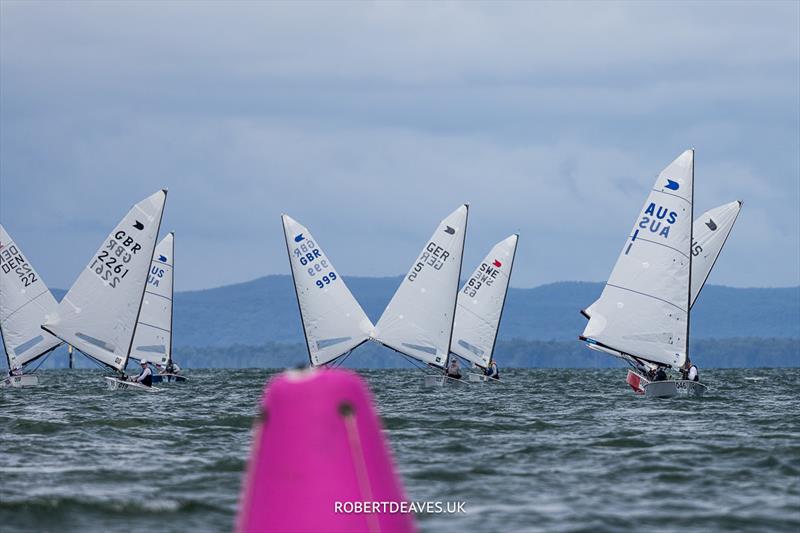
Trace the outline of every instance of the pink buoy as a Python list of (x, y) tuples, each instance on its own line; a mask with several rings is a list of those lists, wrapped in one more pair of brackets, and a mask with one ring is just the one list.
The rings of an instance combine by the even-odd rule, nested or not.
[[(414, 532), (413, 514), (397, 511), (398, 504), (405, 501), (404, 490), (397, 475), (368, 390), (362, 379), (352, 372), (343, 370), (305, 370), (285, 372), (268, 382), (262, 402), (263, 417), (255, 423), (254, 437), (236, 527), (240, 533), (282, 532)], [(357, 512), (356, 502), (372, 502), (370, 512)]]

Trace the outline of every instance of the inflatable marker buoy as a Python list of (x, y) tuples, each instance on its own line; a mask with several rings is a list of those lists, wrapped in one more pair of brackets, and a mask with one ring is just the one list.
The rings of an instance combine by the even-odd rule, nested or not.
[(405, 497), (401, 482), (395, 472), (389, 451), (368, 390), (362, 379), (352, 372), (341, 370), (311, 370), (285, 372), (268, 382), (262, 402), (262, 416), (255, 424), (253, 441), (239, 509), (236, 530), (241, 533), (282, 532), (414, 532), (415, 528), (413, 514), (398, 512), (353, 512), (353, 502), (405, 502)]

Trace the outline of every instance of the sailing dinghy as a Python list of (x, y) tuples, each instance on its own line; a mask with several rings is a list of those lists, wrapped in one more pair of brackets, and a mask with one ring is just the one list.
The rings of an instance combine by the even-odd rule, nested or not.
[[(742, 201), (735, 201), (717, 207), (706, 212), (695, 220), (693, 224), (693, 236), (691, 278), (692, 292), (690, 310), (693, 306), (700, 292), (705, 285), (709, 275), (728, 237), (739, 214), (742, 205)], [(630, 370), (625, 381), (638, 393), (645, 393), (644, 386), (651, 382), (637, 372)]]
[[(518, 241), (518, 235), (514, 234), (495, 245), (469, 278), (458, 294), (451, 353), (463, 358), (484, 371), (491, 365), (499, 327), (506, 299)], [(468, 380), (477, 382), (498, 381), (483, 374), (469, 373)]]
[[(635, 369), (634, 375), (646, 380), (645, 373), (659, 367), (680, 369), (688, 359), (692, 269), (694, 166), (694, 150), (686, 150), (660, 173), (625, 244), (600, 298), (583, 312), (590, 319), (580, 338), (591, 348), (624, 359)], [(707, 387), (699, 382), (680, 380), (658, 381), (658, 386), (648, 394), (649, 383), (642, 387), (648, 396), (674, 396), (680, 393), (701, 396)]]
[(317, 367), (329, 364), (346, 355), (369, 339), (374, 329), (372, 324), (317, 241), (306, 227), (287, 215), (282, 215), (282, 222), (291, 271), (311, 366)]
[(20, 247), (10, 236), (4, 227), (0, 224), (0, 329), (10, 374), (0, 382), (0, 387), (15, 387), (34, 386), (38, 384), (38, 376), (24, 373), (25, 367), (61, 345), (63, 341), (40, 329), (40, 324), (53, 316), (58, 304), (49, 289), (23, 253)]
[(156, 247), (150, 266), (146, 288), (134, 336), (130, 358), (140, 361), (144, 359), (160, 368), (159, 374), (153, 374), (153, 382), (185, 382), (188, 378), (174, 372), (174, 365), (172, 347), (172, 338), (174, 281), (174, 232), (169, 232)]
[(445, 378), (444, 371), (448, 363), (453, 331), (468, 216), (468, 205), (464, 204), (451, 213), (439, 225), (412, 265), (378, 322), (373, 340), (379, 343), (441, 372), (425, 381), (425, 385), (442, 384), (448, 381), (459, 382)]
[(147, 285), (149, 270), (159, 231), (167, 194), (167, 190), (161, 190), (135, 205), (106, 238), (72, 287), (59, 304), (54, 314), (42, 326), (43, 330), (57, 337), (97, 362), (117, 372), (120, 377), (106, 377), (110, 388), (150, 389), (124, 380), (124, 371), (133, 347), (133, 339)]

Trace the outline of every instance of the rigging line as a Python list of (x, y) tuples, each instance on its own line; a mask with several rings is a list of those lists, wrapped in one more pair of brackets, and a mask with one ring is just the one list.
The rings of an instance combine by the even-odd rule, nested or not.
[(342, 366), (342, 365), (351, 354), (352, 354), (353, 350), (349, 350), (338, 360), (336, 365), (331, 368), (337, 369)]
[(50, 350), (41, 360), (39, 363), (29, 374), (31, 374), (37, 371), (41, 366), (50, 356), (53, 352), (53, 350)]

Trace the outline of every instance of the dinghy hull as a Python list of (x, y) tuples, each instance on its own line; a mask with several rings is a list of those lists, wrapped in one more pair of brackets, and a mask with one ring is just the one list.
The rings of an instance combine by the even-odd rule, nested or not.
[(135, 382), (125, 381), (112, 377), (105, 377), (109, 390), (134, 390), (153, 393), (158, 392), (160, 389), (153, 387), (149, 387)]
[(699, 382), (684, 380), (666, 380), (664, 381), (650, 382), (643, 386), (645, 396), (649, 398), (670, 398), (680, 396), (685, 396), (702, 397), (707, 390), (707, 386)]
[(29, 375), (20, 375), (18, 376), (8, 376), (0, 382), (0, 388), (18, 388), (36, 386), (40, 383), (37, 376)]
[(153, 380), (153, 383), (163, 383), (182, 382), (186, 382), (187, 378), (184, 376), (176, 374), (159, 374), (152, 376)]

